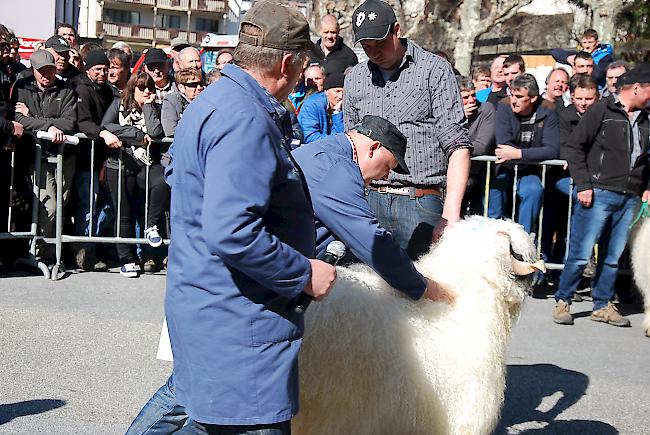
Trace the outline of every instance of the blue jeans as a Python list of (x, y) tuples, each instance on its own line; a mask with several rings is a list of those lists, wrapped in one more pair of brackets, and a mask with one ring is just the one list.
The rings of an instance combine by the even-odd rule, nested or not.
[(287, 421), (271, 424), (247, 426), (243, 426), (227, 425), (229, 426), (201, 424), (189, 418), (187, 424), (176, 434), (180, 435), (291, 435), (291, 422)]
[(584, 207), (579, 202), (575, 204), (571, 225), (571, 234), (569, 244), (569, 251), (555, 297), (556, 301), (563, 300), (570, 305), (572, 295), (576, 291), (584, 270), (591, 256), (595, 244), (599, 241), (599, 252), (596, 273), (593, 280), (592, 295), (595, 310), (602, 308), (612, 299), (618, 270), (619, 260), (626, 246), (631, 224), (634, 217), (634, 212), (640, 201), (637, 196), (626, 195), (606, 190), (594, 188), (591, 207)]
[(75, 235), (82, 236), (88, 236), (90, 233), (89, 229), (91, 208), (93, 215), (93, 236), (108, 235), (110, 231), (110, 224), (113, 218), (114, 211), (110, 197), (110, 194), (103, 189), (99, 181), (99, 172), (93, 172), (93, 196), (91, 202), (90, 195), (90, 189), (91, 171), (83, 170), (78, 169), (75, 174), (73, 183), (76, 194), (77, 208), (75, 216)]
[(171, 434), (181, 429), (189, 418), (185, 411), (184, 407), (178, 404), (176, 400), (172, 374), (171, 374), (166, 383), (158, 389), (145, 405), (127, 430), (126, 435), (156, 435)]
[(232, 425), (227, 426), (202, 424), (192, 419), (187, 415), (183, 406), (177, 403), (172, 373), (164, 385), (160, 387), (148, 401), (127, 430), (126, 435), (165, 435), (169, 434), (200, 435), (206, 434), (211, 435), (290, 435), (291, 431), (290, 421), (281, 422), (273, 424), (248, 426)]
[(433, 230), (441, 217), (443, 209), (443, 201), (441, 197), (434, 195), (428, 195), (418, 198), (413, 198), (403, 195), (379, 193), (368, 189), (367, 197), (369, 204), (381, 226), (392, 233), (393, 237), (402, 248), (406, 250), (411, 259), (416, 259), (429, 251), (432, 243)]
[[(524, 175), (517, 180), (517, 195), (520, 199), (519, 210), (517, 220), (524, 228), (527, 233), (536, 232), (539, 215), (541, 208), (544, 191), (540, 178), (536, 175)], [(506, 207), (513, 183), (513, 172), (502, 170), (491, 180), (489, 194), (488, 216), (491, 218), (500, 219), (504, 217)]]

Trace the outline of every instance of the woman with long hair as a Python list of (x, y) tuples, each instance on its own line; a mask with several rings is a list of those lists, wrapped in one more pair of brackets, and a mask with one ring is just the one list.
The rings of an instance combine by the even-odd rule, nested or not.
[[(149, 183), (149, 209), (144, 234), (151, 247), (158, 247), (163, 243), (157, 227), (169, 205), (170, 190), (164, 180), (163, 168), (160, 164), (161, 145), (153, 142), (163, 138), (164, 134), (160, 119), (160, 107), (155, 102), (155, 85), (152, 78), (142, 71), (129, 79), (120, 99), (116, 99), (106, 113), (102, 121), (103, 129), (108, 130), (100, 135), (105, 141), (109, 151), (109, 157), (106, 163), (106, 177), (114, 204), (120, 207), (119, 236), (124, 237), (135, 237), (135, 221), (142, 215), (144, 191), (146, 187), (147, 167)], [(121, 274), (126, 277), (137, 277), (138, 273), (136, 252), (133, 245), (125, 244), (117, 244), (118, 255), (121, 263)], [(152, 258), (145, 262), (145, 271), (155, 271), (156, 265)], [(121, 182), (121, 198), (118, 202), (118, 188)]]

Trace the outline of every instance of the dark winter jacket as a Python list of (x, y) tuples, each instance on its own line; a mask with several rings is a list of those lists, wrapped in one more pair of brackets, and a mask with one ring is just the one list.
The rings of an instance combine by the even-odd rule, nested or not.
[(68, 135), (76, 133), (76, 123), (77, 119), (76, 108), (77, 97), (74, 91), (66, 86), (64, 82), (56, 78), (54, 85), (42, 91), (37, 85), (33, 76), (16, 82), (12, 94), (12, 107), (18, 102), (22, 102), (29, 108), (30, 116), (24, 116), (16, 111), (15, 120), (24, 126), (26, 132), (35, 136), (37, 131), (41, 130), (46, 131), (53, 125)]
[[(559, 129), (559, 123), (557, 115), (554, 109), (546, 106), (548, 105), (543, 102), (537, 105), (536, 112), (535, 127), (533, 140), (528, 148), (522, 149), (522, 161), (527, 162), (540, 162), (546, 160), (555, 159), (559, 157), (560, 140)], [(521, 147), (517, 140), (520, 129), (520, 119), (512, 110), (510, 104), (499, 103), (497, 108), (496, 119), (496, 144), (503, 144), (510, 145), (517, 148)]]
[[(100, 85), (94, 82), (83, 72), (71, 79), (68, 83), (70, 88), (74, 89), (77, 95), (77, 121), (78, 131), (95, 140), (95, 161), (94, 170), (98, 170), (105, 159), (106, 155), (106, 147), (102, 140), (99, 139), (99, 134), (101, 130), (101, 123), (104, 115), (115, 98), (110, 85), (106, 83)], [(77, 167), (86, 170), (90, 170), (90, 162), (92, 141), (88, 140), (81, 140), (77, 149)]]
[[(119, 99), (115, 99), (108, 109), (102, 121), (102, 128), (107, 130), (114, 134), (122, 141), (124, 150), (123, 157), (123, 161), (127, 171), (136, 171), (140, 165), (133, 157), (131, 147), (143, 146), (142, 143), (146, 133), (155, 141), (158, 141), (164, 138), (164, 133), (160, 119), (160, 107), (157, 103), (146, 104), (143, 106), (142, 111), (137, 114), (141, 116), (143, 125), (133, 125), (128, 119), (130, 114), (124, 110)], [(108, 150), (109, 158), (106, 164), (106, 168), (117, 169), (119, 166), (119, 150), (113, 149)], [(151, 159), (155, 162), (160, 161), (160, 155), (162, 151), (159, 144), (154, 144), (151, 148)]]
[[(338, 35), (337, 41), (331, 52), (327, 55), (323, 61), (321, 61), (321, 66), (324, 68), (327, 75), (334, 73), (344, 73), (347, 68), (354, 66), (358, 63), (358, 59), (353, 50), (344, 43), (342, 38)], [(317, 45), (320, 47), (323, 41), (319, 39)]]
[(562, 152), (562, 158), (567, 160), (572, 178), (578, 192), (588, 190), (595, 187), (621, 193), (639, 194), (648, 188), (649, 165), (648, 158), (650, 123), (647, 112), (643, 109), (636, 120), (639, 130), (641, 153), (634, 163), (632, 169), (630, 163), (633, 141), (631, 122), (622, 104), (616, 100), (615, 96), (611, 96), (596, 103), (589, 108), (569, 138)]

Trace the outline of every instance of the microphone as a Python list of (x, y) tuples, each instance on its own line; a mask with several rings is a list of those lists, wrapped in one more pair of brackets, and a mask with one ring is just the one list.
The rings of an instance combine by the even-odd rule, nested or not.
[[(339, 260), (345, 256), (346, 252), (346, 247), (342, 242), (334, 240), (327, 245), (326, 252), (324, 256), (323, 261), (335, 267)], [(314, 298), (303, 292), (299, 297), (294, 311), (298, 314), (304, 314), (309, 305)]]

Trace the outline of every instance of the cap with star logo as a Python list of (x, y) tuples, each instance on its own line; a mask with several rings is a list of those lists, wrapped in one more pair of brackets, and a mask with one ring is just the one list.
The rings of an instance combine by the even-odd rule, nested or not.
[(355, 45), (363, 40), (380, 40), (385, 38), (389, 33), (392, 25), (397, 21), (396, 16), (391, 6), (384, 2), (379, 0), (367, 0), (355, 9), (352, 18)]

